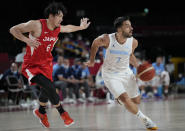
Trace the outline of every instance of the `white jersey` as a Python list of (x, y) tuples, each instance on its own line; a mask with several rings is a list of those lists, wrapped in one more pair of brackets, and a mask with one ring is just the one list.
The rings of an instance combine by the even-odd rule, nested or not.
[(129, 64), (129, 59), (132, 52), (132, 49), (133, 37), (129, 38), (127, 38), (126, 42), (122, 45), (117, 42), (115, 35), (115, 33), (111, 33), (113, 34), (109, 34), (109, 37), (110, 41), (109, 46), (106, 50), (105, 58), (104, 60), (103, 67), (103, 71), (109, 73), (107, 72), (112, 73), (121, 74), (125, 72), (130, 71)]

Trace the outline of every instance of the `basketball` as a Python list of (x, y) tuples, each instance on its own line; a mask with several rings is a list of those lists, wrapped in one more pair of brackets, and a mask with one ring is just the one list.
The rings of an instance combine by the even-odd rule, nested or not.
[(151, 66), (153, 65), (147, 62), (145, 63), (140, 65), (137, 70), (137, 76), (143, 81), (148, 81), (152, 80), (155, 75), (155, 70), (153, 66)]

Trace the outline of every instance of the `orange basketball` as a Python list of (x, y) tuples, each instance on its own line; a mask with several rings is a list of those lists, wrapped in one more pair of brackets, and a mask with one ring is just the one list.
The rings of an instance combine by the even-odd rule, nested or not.
[(140, 65), (137, 70), (137, 77), (138, 77), (143, 81), (148, 81), (152, 80), (155, 75), (155, 70), (153, 66), (151, 66), (153, 65), (147, 62), (145, 63)]

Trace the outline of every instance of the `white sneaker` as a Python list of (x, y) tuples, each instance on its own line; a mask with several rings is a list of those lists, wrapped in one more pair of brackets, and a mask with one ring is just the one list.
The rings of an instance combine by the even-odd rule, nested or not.
[(74, 99), (70, 98), (68, 102), (72, 104), (75, 104), (76, 102)]
[(52, 106), (52, 105), (50, 101), (48, 101), (48, 107), (51, 108)]
[(69, 98), (65, 98), (63, 101), (63, 103), (69, 103)]
[(107, 104), (111, 104), (115, 103), (115, 101), (110, 99), (108, 101), (107, 99)]
[(156, 124), (149, 118), (145, 118), (147, 119), (143, 119), (145, 120), (143, 121), (145, 125), (146, 128), (150, 130), (157, 130), (158, 128)]
[(31, 103), (31, 105), (34, 109), (39, 107), (38, 101), (37, 100), (33, 100)]
[(85, 103), (86, 101), (84, 99), (80, 98), (78, 98), (78, 101), (81, 103)]
[(87, 101), (92, 102), (96, 101), (95, 100), (93, 97), (89, 97), (88, 96)]

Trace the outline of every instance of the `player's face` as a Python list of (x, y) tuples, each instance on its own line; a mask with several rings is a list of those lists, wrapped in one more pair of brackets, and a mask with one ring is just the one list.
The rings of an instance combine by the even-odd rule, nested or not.
[(54, 25), (57, 27), (59, 27), (61, 23), (63, 20), (63, 14), (60, 10), (59, 14), (55, 15), (53, 18)]
[(123, 37), (128, 37), (128, 38), (132, 36), (133, 28), (131, 25), (131, 23), (128, 19), (127, 21), (124, 21), (122, 26), (121, 29), (121, 30)]

